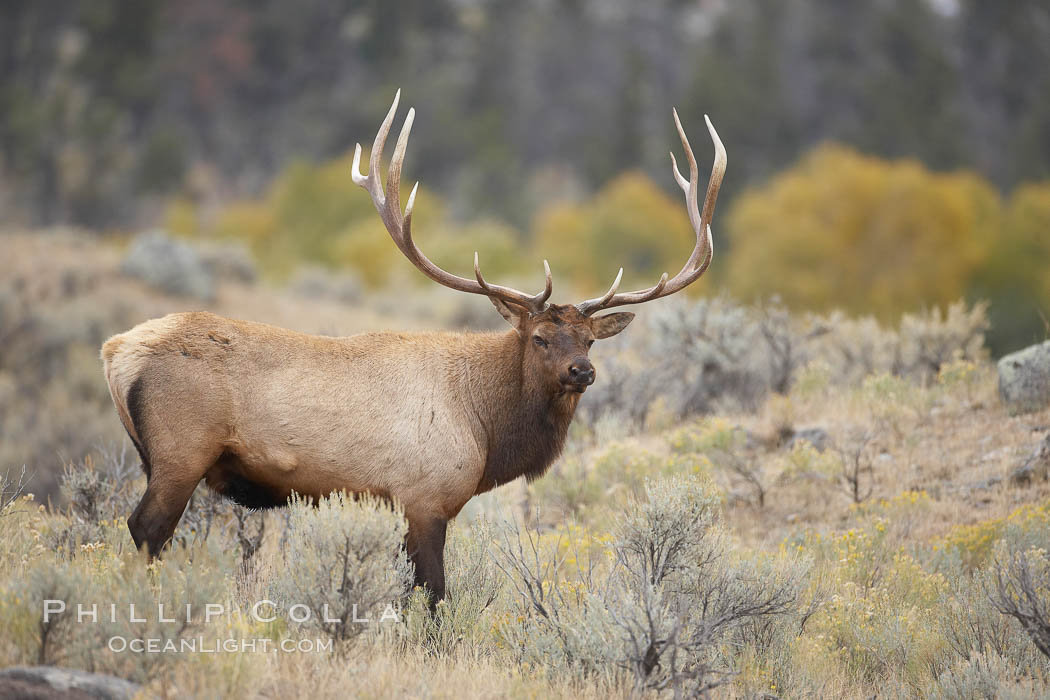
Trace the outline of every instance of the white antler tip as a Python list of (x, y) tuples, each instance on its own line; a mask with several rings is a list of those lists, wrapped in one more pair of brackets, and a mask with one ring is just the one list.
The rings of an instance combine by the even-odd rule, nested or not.
[(418, 180), (411, 190), (410, 195), (407, 201), (405, 212), (405, 217), (407, 218), (411, 216), (412, 208), (413, 210), (414, 201), (419, 185)]
[[(401, 92), (399, 88), (395, 94), (395, 96), (384, 120), (384, 124), (388, 124), (392, 119), (398, 108)], [(382, 128), (380, 132), (382, 134)]]
[(352, 163), (351, 174), (352, 179), (355, 184), (361, 185), (367, 178), (360, 173), (360, 162), (362, 151), (361, 145), (358, 142), (355, 146), (355, 150)]

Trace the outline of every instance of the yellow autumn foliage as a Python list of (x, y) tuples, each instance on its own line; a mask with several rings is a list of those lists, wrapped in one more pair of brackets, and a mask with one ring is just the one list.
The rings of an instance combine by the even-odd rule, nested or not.
[(861, 154), (845, 146), (825, 145), (808, 154), (797, 166), (773, 178), (767, 185), (744, 193), (734, 203), (727, 218), (731, 252), (726, 279), (731, 289), (744, 299), (779, 294), (790, 306), (823, 310), (838, 307), (886, 316), (925, 305), (944, 305), (965, 295), (995, 242), (1001, 208), (998, 195), (987, 182), (972, 173), (933, 173), (914, 160), (887, 161)]
[(1047, 267), (1050, 262), (1050, 181), (1021, 185), (1012, 193), (1007, 207), (1004, 227), (1012, 262), (1011, 273), (1025, 281), (1029, 289), (1044, 311), (1050, 311), (1050, 277)]
[[(675, 274), (687, 260), (695, 242), (695, 236), (689, 223), (683, 201), (673, 198), (656, 186), (654, 182), (641, 173), (627, 173), (610, 182), (588, 200), (572, 204), (556, 205), (539, 212), (534, 227), (534, 242), (538, 253), (549, 260), (556, 279), (571, 280), (582, 289), (599, 293), (605, 290), (616, 276), (619, 266), (624, 268), (623, 290), (654, 284), (662, 273)], [(702, 280), (694, 288), (705, 286)]]
[[(176, 200), (169, 206), (166, 221), (174, 232), (184, 235), (198, 235), (238, 240), (249, 246), (266, 272), (279, 277), (287, 276), (299, 263), (308, 262), (353, 270), (368, 286), (382, 286), (394, 279), (425, 280), (417, 275), (392, 243), (367, 194), (349, 177), (352, 157), (348, 154), (320, 164), (294, 163), (284, 170), (259, 199), (234, 201), (223, 208), (209, 225), (198, 226), (197, 214), (186, 200)], [(418, 245), (440, 266), (470, 277), (474, 250), (479, 250), (485, 272), (495, 277), (521, 268), (518, 256), (521, 247), (515, 231), (502, 223), (482, 220), (465, 224), (449, 221), (447, 209), (438, 197), (422, 187), (417, 193), (413, 215), (413, 231)], [(402, 207), (408, 193), (402, 192)]]

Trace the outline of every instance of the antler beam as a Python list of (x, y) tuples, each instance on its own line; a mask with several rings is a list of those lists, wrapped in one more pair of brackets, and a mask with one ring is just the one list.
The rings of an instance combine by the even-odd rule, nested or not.
[(538, 294), (530, 295), (512, 288), (488, 283), (481, 274), (477, 251), (474, 258), (475, 280), (463, 278), (441, 269), (425, 256), (412, 239), (411, 218), (418, 182), (414, 185), (402, 215), (399, 195), (401, 174), (408, 141), (415, 114), (414, 108), (410, 108), (399, 135), (389, 167), (385, 194), (380, 179), (381, 157), (398, 106), (400, 95), (399, 89), (377, 134), (370, 155), (368, 176), (360, 174), (361, 144), (356, 144), (351, 173), (353, 181), (368, 192), (384, 224), (398, 248), (426, 276), (444, 286), (460, 291), (484, 295), (537, 313), (543, 310), (552, 292), (552, 277), (548, 263), (544, 259), (545, 289)]
[(675, 179), (684, 192), (690, 222), (696, 234), (696, 243), (690, 256), (681, 270), (671, 279), (665, 272), (654, 287), (633, 292), (617, 293), (623, 272), (622, 267), (609, 290), (603, 296), (581, 302), (575, 306), (582, 314), (590, 315), (602, 309), (624, 305), (640, 303), (674, 294), (696, 281), (707, 270), (713, 255), (713, 243), (710, 226), (718, 194), (727, 167), (727, 156), (723, 145), (709, 118), (705, 114), (705, 120), (715, 148), (715, 157), (702, 211), (698, 210), (698, 166), (676, 110), (672, 110), (674, 119), (689, 164), (690, 176), (687, 180), (679, 171), (675, 156), (671, 152), (672, 168)]

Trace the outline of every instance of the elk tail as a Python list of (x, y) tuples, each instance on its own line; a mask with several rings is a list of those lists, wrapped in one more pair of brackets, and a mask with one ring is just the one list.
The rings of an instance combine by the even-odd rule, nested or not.
[(112, 337), (102, 345), (101, 354), (105, 376), (110, 394), (120, 419), (139, 454), (143, 470), (149, 479), (151, 468), (147, 451), (136, 425), (135, 415), (141, 415), (143, 385), (138, 365), (134, 360), (134, 355), (124, 335), (120, 334)]

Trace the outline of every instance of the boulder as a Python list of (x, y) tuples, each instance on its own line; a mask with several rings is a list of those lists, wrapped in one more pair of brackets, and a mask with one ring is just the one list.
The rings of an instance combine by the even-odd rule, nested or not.
[(1027, 485), (1034, 481), (1041, 481), (1050, 478), (1050, 434), (1048, 434), (1022, 465), (1013, 471), (1010, 476), (1012, 483), (1019, 485)]
[(999, 386), (1000, 397), (1011, 415), (1037, 411), (1050, 405), (1050, 340), (1005, 356), (998, 362)]
[(21, 666), (0, 670), (0, 698), (22, 698), (26, 700), (130, 700), (140, 690), (140, 686), (125, 680), (111, 676), (49, 666), (39, 666), (31, 667)]

